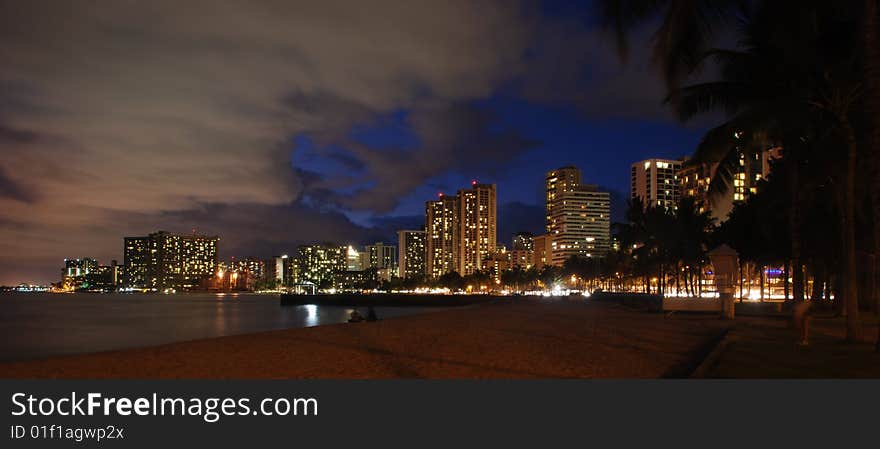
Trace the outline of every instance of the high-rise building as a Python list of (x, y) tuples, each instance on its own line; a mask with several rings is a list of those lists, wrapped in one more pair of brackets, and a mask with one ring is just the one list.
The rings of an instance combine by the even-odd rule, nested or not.
[(368, 262), (368, 255), (360, 252), (350, 244), (347, 249), (347, 271), (361, 271), (365, 269), (367, 264), (364, 262)]
[(564, 193), (576, 189), (581, 183), (581, 173), (579, 169), (573, 166), (567, 166), (548, 172), (545, 179), (546, 195), (545, 199), (546, 221), (546, 232), (551, 233), (554, 226), (551, 212), (558, 199)]
[(532, 265), (539, 270), (543, 268), (544, 266), (552, 263), (552, 243), (553, 239), (551, 235), (547, 234), (533, 236), (533, 248), (534, 246)]
[(62, 275), (72, 277), (82, 276), (96, 270), (98, 266), (97, 260), (90, 258), (80, 258), (76, 259), (64, 259), (65, 267)]
[(285, 254), (271, 258), (264, 263), (264, 278), (267, 282), (267, 286), (274, 287), (288, 288), (295, 285), (299, 280), (299, 266), (296, 255), (292, 256)]
[(547, 262), (560, 267), (570, 256), (601, 257), (607, 253), (610, 243), (610, 193), (599, 190), (597, 186), (581, 184), (581, 173), (576, 167), (564, 167), (550, 172), (546, 176), (547, 204), (547, 230), (551, 240), (550, 245), (552, 251)]
[(469, 275), (477, 271), (483, 270), (483, 260), (495, 251), (497, 243), (497, 229), (496, 184), (480, 184), (474, 181), (470, 189), (463, 189), (458, 191), (460, 217), (459, 222), (458, 249), (460, 275)]
[(681, 166), (681, 161), (665, 159), (649, 159), (631, 164), (631, 188), (630, 195), (631, 199), (640, 198), (644, 206), (657, 206), (674, 209), (678, 202), (680, 185), (677, 174)]
[(156, 277), (156, 260), (154, 248), (154, 242), (150, 237), (124, 237), (123, 264), (125, 267), (124, 286), (133, 289), (148, 289), (155, 283)]
[(398, 261), (399, 265), (398, 276), (404, 279), (422, 278), (426, 276), (426, 266), (425, 262), (426, 250), (426, 232), (421, 230), (400, 230), (398, 233)]
[(298, 273), (298, 279), (294, 282), (309, 282), (319, 285), (330, 285), (333, 281), (335, 272), (346, 271), (347, 267), (347, 261), (348, 245), (342, 246), (329, 243), (324, 244), (304, 245), (299, 247), (297, 259)]
[(570, 256), (602, 257), (608, 252), (610, 245), (610, 194), (599, 190), (596, 186), (584, 185), (562, 195), (552, 211), (554, 225), (551, 231), (552, 239), (552, 265), (561, 266)]
[(366, 269), (387, 270), (392, 270), (396, 272), (398, 263), (397, 258), (397, 248), (393, 245), (387, 245), (382, 242), (378, 242), (374, 244), (365, 246), (365, 253), (367, 254), (366, 265), (362, 268)]
[(510, 255), (506, 248), (502, 247), (495, 252), (486, 256), (483, 260), (483, 266), (482, 270), (491, 274), (495, 283), (500, 283), (501, 275), (504, 271), (510, 270), (511, 266)]
[(220, 262), (217, 267), (216, 274), (212, 287), (219, 290), (254, 290), (261, 286), (267, 285), (264, 281), (271, 278), (267, 276), (266, 265), (266, 261), (251, 258), (239, 259), (234, 258), (227, 263)]
[(533, 234), (528, 232), (518, 232), (513, 238), (510, 254), (511, 266), (516, 267), (520, 267), (526, 269), (530, 268), (533, 264), (534, 247)]
[(181, 287), (186, 290), (206, 287), (203, 283), (214, 274), (218, 258), (217, 247), (219, 237), (198, 235), (179, 235)]
[(458, 248), (457, 243), (458, 239), (460, 214), (459, 210), (460, 206), (458, 196), (447, 196), (440, 193), (438, 199), (426, 202), (426, 252), (425, 263), (428, 277), (435, 279), (446, 273), (454, 271), (460, 271), (458, 265)]
[(681, 198), (693, 197), (699, 211), (710, 211), (713, 218), (719, 221), (725, 220), (736, 202), (743, 201), (747, 198), (748, 194), (757, 192), (757, 183), (770, 174), (772, 161), (783, 156), (781, 147), (772, 147), (759, 153), (747, 154), (740, 152), (737, 159), (737, 164), (732, 173), (733, 178), (726, 192), (714, 194), (710, 193), (709, 188), (712, 179), (716, 174), (719, 164), (715, 162), (701, 162), (694, 160), (685, 160), (678, 173), (678, 177), (680, 184)]
[(703, 212), (711, 208), (711, 203), (709, 193), (709, 185), (718, 163), (713, 163), (699, 162), (695, 160), (688, 160), (686, 159), (679, 170), (678, 177), (680, 184), (680, 199), (687, 198), (693, 198), (698, 211)]
[(179, 235), (161, 231), (141, 237), (124, 237), (124, 261), (127, 287), (136, 289), (153, 290), (207, 288), (206, 282), (214, 275), (217, 264), (217, 245), (220, 237), (196, 235)]
[(97, 260), (90, 258), (78, 258), (74, 259), (64, 259), (65, 266), (62, 270), (62, 280), (61, 284), (64, 290), (70, 291), (89, 290), (102, 290), (109, 285), (115, 285), (112, 281), (114, 273), (110, 271), (111, 267), (103, 266), (99, 266)]

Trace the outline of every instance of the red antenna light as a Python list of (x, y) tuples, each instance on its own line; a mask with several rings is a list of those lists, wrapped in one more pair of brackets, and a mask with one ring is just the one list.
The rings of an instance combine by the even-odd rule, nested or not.
[(438, 192), (438, 197), (442, 197), (444, 196), (443, 192)]
[(476, 185), (477, 184), (477, 180), (472, 180), (472, 185)]

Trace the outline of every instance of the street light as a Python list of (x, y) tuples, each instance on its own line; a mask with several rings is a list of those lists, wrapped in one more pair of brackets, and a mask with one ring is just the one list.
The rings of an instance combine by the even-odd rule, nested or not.
[(735, 317), (733, 296), (734, 290), (734, 277), (737, 273), (738, 259), (738, 255), (736, 251), (726, 244), (722, 244), (707, 253), (712, 264), (715, 277), (715, 281), (721, 301), (721, 309), (722, 317), (726, 319), (732, 319)]

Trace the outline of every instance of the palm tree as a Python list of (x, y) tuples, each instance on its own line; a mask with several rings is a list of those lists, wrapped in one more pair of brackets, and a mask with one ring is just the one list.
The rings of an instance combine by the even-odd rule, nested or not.
[[(705, 264), (708, 239), (714, 225), (710, 213), (706, 211), (700, 212), (693, 198), (685, 198), (679, 204), (673, 215), (676, 230), (673, 242), (674, 248), (672, 252), (679, 265), (684, 267), (687, 279), (693, 279), (694, 274), (698, 274)], [(676, 281), (678, 274), (679, 269), (676, 273)]]
[[(770, 131), (786, 148), (787, 158), (791, 158), (798, 139), (810, 136), (805, 125), (818, 123), (829, 124), (845, 149), (845, 168), (839, 184), (844, 254), (842, 277), (844, 303), (847, 309), (847, 340), (857, 340), (860, 334), (855, 249), (856, 167), (859, 148), (853, 115), (860, 113), (866, 118), (866, 143), (874, 168), (871, 196), (873, 201), (875, 253), (880, 245), (880, 94), (880, 50), (878, 26), (878, 0), (866, 0), (861, 4), (854, 2), (833, 6), (821, 1), (801, 1), (796, 9), (786, 2), (763, 1), (741, 2), (702, 0), (604, 0), (599, 2), (602, 19), (616, 31), (619, 50), (625, 56), (627, 32), (658, 15), (664, 15), (654, 43), (654, 56), (670, 89), (669, 99), (683, 118), (707, 111), (725, 110), (735, 118), (707, 134), (701, 147), (706, 148), (722, 144), (731, 147), (729, 136), (748, 129), (746, 144), (767, 143), (765, 136), (755, 131)], [(751, 40), (752, 53), (717, 51), (707, 52), (717, 26), (730, 21), (736, 8), (748, 3), (762, 14), (747, 33)], [(706, 60), (705, 53), (721, 61), (724, 83), (706, 83), (683, 90), (678, 88), (681, 82)], [(772, 58), (762, 58), (757, 44), (775, 43), (777, 51), (771, 51)], [(868, 91), (862, 104), (857, 104), (861, 89)], [(796, 227), (799, 218), (795, 212), (789, 226)], [(764, 61), (760, 68), (748, 60)], [(731, 161), (732, 150), (721, 161)], [(756, 83), (761, 77), (772, 83)], [(690, 101), (681, 99), (689, 95)]]
[[(804, 188), (797, 180), (804, 142), (819, 139), (816, 130), (832, 129), (846, 149), (846, 169), (841, 178), (844, 232), (844, 298), (848, 319), (848, 339), (856, 340), (859, 333), (856, 277), (855, 224), (857, 146), (851, 114), (860, 91), (859, 83), (851, 75), (857, 67), (847, 50), (851, 45), (839, 28), (850, 18), (826, 10), (820, 21), (817, 14), (819, 8), (808, 10), (805, 17), (792, 13), (782, 19), (776, 5), (744, 13), (742, 50), (713, 49), (706, 52), (705, 57), (715, 59), (720, 69), (720, 79), (675, 89), (670, 98), (680, 118), (685, 121), (704, 113), (721, 111), (728, 114), (729, 120), (709, 131), (697, 149), (695, 159), (719, 163), (710, 190), (724, 192), (731, 184), (735, 166), (741, 154), (752, 155), (774, 144), (782, 144), (793, 181), (790, 200), (792, 207), (799, 204), (798, 193)], [(801, 272), (797, 208), (793, 208), (789, 223), (796, 272)]]
[(661, 16), (660, 25), (653, 37), (652, 59), (659, 69), (670, 90), (677, 88), (687, 75), (700, 63), (700, 59), (711, 44), (717, 31), (730, 21), (742, 0), (599, 0), (597, 4), (599, 18), (614, 35), (621, 58), (626, 59), (629, 52), (629, 34), (636, 28)]

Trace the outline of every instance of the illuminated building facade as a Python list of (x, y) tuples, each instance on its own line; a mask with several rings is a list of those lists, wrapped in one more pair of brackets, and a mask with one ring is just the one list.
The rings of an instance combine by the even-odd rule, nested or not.
[(483, 271), (491, 273), (493, 279), (496, 283), (500, 283), (500, 277), (503, 272), (509, 270), (511, 266), (510, 254), (503, 247), (491, 254), (490, 254), (484, 258), (482, 266)]
[(124, 260), (126, 279), (125, 285), (130, 288), (155, 291), (169, 289), (188, 289), (207, 288), (207, 283), (214, 274), (217, 266), (217, 249), (219, 236), (181, 235), (161, 231), (142, 237), (124, 237)]
[(524, 232), (519, 232), (513, 237), (510, 255), (511, 267), (520, 267), (526, 269), (530, 268), (533, 264), (534, 250), (534, 237), (532, 233)]
[(660, 159), (649, 159), (631, 164), (631, 188), (630, 195), (631, 199), (639, 198), (646, 207), (650, 205), (673, 209), (677, 207), (680, 193), (680, 184), (678, 180), (678, 175), (682, 162), (678, 160)]
[(421, 230), (400, 230), (398, 233), (398, 277), (405, 279), (417, 279), (426, 277), (426, 265), (425, 261), (426, 251), (426, 232)]
[(180, 266), (181, 282), (180, 287), (186, 290), (197, 289), (206, 287), (205, 281), (211, 278), (215, 271), (218, 258), (218, 245), (219, 237), (199, 235), (179, 235), (180, 253)]
[(533, 236), (533, 255), (532, 266), (540, 270), (546, 265), (551, 263), (552, 253), (552, 236), (548, 234)]
[(362, 269), (368, 269), (373, 268), (377, 270), (389, 269), (390, 270), (397, 271), (398, 259), (397, 247), (393, 245), (387, 245), (381, 242), (378, 242), (374, 244), (365, 246), (366, 260), (367, 264)]
[(326, 243), (325, 244), (303, 245), (298, 248), (297, 263), (298, 269), (297, 276), (294, 283), (310, 282), (320, 286), (332, 284), (336, 272), (347, 271), (347, 263), (348, 245), (343, 246)]
[(685, 160), (677, 175), (681, 186), (680, 190), (681, 198), (694, 198), (696, 206), (699, 212), (703, 212), (711, 208), (711, 203), (709, 195), (709, 186), (711, 178), (714, 173), (717, 163), (705, 163), (692, 160)]
[(441, 193), (437, 200), (426, 202), (426, 254), (425, 258), (426, 270), (428, 277), (435, 279), (449, 272), (458, 271), (458, 249), (457, 245), (459, 229), (460, 207), (458, 196), (446, 196)]
[(546, 195), (545, 199), (546, 221), (546, 232), (552, 234), (555, 227), (552, 214), (553, 209), (564, 193), (574, 190), (581, 184), (581, 174), (580, 170), (572, 166), (567, 166), (548, 172), (545, 181), (545, 187)]
[(459, 222), (458, 245), (459, 261), (458, 265), (460, 274), (466, 276), (483, 269), (483, 259), (495, 252), (497, 243), (497, 232), (496, 185), (473, 182), (471, 189), (463, 189), (458, 191), (460, 217)]
[(65, 265), (62, 275), (64, 277), (79, 277), (90, 273), (98, 268), (98, 264), (97, 260), (90, 258), (81, 258), (77, 259), (64, 259)]
[(347, 265), (346, 269), (349, 271), (360, 271), (364, 270), (367, 260), (367, 255), (360, 252), (355, 248), (353, 246), (349, 245), (347, 249), (346, 260), (347, 258)]
[(291, 285), (295, 282), (297, 265), (294, 258), (290, 257), (286, 254), (277, 256), (265, 261), (264, 266), (264, 278), (266, 281), (266, 286), (270, 288), (286, 287)]
[(123, 271), (121, 266), (117, 265), (117, 261), (113, 260), (110, 266), (103, 265), (99, 265), (97, 260), (90, 258), (81, 258), (79, 259), (64, 259), (65, 265), (62, 271), (62, 280), (61, 285), (64, 290), (69, 291), (113, 291), (123, 282), (122, 275)]
[(153, 240), (149, 237), (124, 237), (123, 259), (123, 263), (125, 267), (124, 286), (128, 288), (137, 289), (149, 289), (155, 278), (155, 255), (156, 253)]
[(610, 245), (610, 193), (599, 190), (597, 186), (581, 184), (581, 173), (576, 167), (565, 167), (548, 172), (546, 179), (547, 203), (547, 230), (552, 239), (550, 243), (551, 250), (549, 258), (546, 262), (560, 267), (570, 256), (601, 257), (608, 252)]
[(216, 270), (216, 275), (212, 287), (221, 290), (236, 290), (251, 291), (257, 289), (258, 286), (265, 286), (267, 262), (261, 260), (249, 258), (235, 260), (234, 259), (227, 263), (218, 263)]
[(773, 147), (758, 153), (746, 154), (742, 152), (738, 153), (737, 164), (732, 172), (733, 177), (727, 191), (723, 194), (711, 194), (709, 188), (712, 178), (716, 173), (719, 164), (715, 162), (700, 162), (693, 160), (686, 160), (679, 171), (678, 176), (681, 187), (681, 198), (693, 198), (700, 212), (710, 211), (713, 218), (720, 222), (725, 220), (732, 209), (734, 204), (747, 198), (749, 194), (757, 193), (757, 183), (770, 174), (772, 161), (782, 157), (782, 149), (778, 147)]
[(344, 291), (358, 291), (376, 288), (378, 285), (377, 271), (368, 269), (369, 270), (347, 270), (335, 272), (333, 276), (333, 284), (334, 288)]

